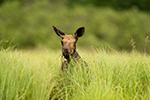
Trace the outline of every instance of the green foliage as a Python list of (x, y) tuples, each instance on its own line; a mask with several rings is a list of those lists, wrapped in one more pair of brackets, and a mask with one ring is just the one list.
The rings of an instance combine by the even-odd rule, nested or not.
[[(32, 58), (31, 60), (28, 56), (30, 55), (23, 54), (19, 51), (9, 51), (1, 50), (0, 55), (0, 100), (19, 100), (17, 99), (26, 100), (36, 100), (34, 99), (43, 100), (47, 100), (48, 99), (53, 87), (57, 84), (54, 83), (56, 82), (53, 78), (55, 77), (53, 73), (55, 73), (55, 70), (54, 72), (52, 67), (51, 69), (47, 64), (48, 63), (41, 63), (37, 64)], [(40, 67), (43, 66), (43, 68)], [(37, 59), (36, 60), (37, 62)]]
[(88, 64), (89, 68), (89, 72), (88, 73), (79, 65), (75, 67), (71, 67), (68, 71), (64, 73), (60, 70), (61, 65), (60, 58), (58, 61), (59, 54), (61, 54), (56, 51), (52, 51), (44, 50), (39, 51), (32, 50), (34, 51), (22, 51), (14, 50), (16, 51), (4, 50), (0, 50), (0, 100), (19, 100), (17, 99), (26, 100), (49, 100), (49, 98), (52, 100), (58, 99), (67, 100), (116, 100), (124, 99), (148, 100), (150, 97), (150, 61), (149, 63), (150, 57), (145, 55), (144, 56), (135, 51), (131, 53), (121, 52), (107, 52), (104, 50), (97, 49), (94, 51), (84, 51), (80, 50), (80, 54), (83, 58)]
[(100, 8), (92, 6), (83, 6), (77, 5), (71, 8), (66, 6), (62, 2), (46, 1), (48, 0), (27, 2), (29, 0), (24, 0), (21, 2), (26, 1), (26, 3), (22, 3), (16, 0), (17, 1), (5, 2), (0, 8), (0, 24), (1, 22), (0, 31), (0, 40), (6, 40), (13, 41), (14, 44), (19, 44), (20, 49), (21, 48), (34, 47), (38, 47), (42, 45), (46, 45), (47, 47), (55, 49), (60, 47), (60, 39), (54, 32), (51, 25), (54, 25), (68, 34), (74, 34), (77, 28), (84, 26), (86, 30), (84, 35), (79, 41), (78, 45), (84, 48), (92, 46), (96, 47), (99, 46), (104, 46), (105, 43), (107, 43), (119, 50), (131, 50), (133, 47), (129, 44), (131, 37), (136, 41), (135, 45), (137, 50), (142, 52), (145, 50), (142, 48), (147, 48), (145, 52), (150, 52), (150, 48), (149, 43), (145, 45), (145, 38), (149, 35), (150, 31), (150, 22), (149, 13), (144, 13), (135, 8), (123, 11), (116, 11), (109, 8)]
[[(150, 9), (149, 5), (150, 1), (148, 0), (127, 0), (123, 1), (119, 0), (45, 0), (48, 1), (52, 2), (61, 3), (59, 2), (67, 4), (67, 6), (72, 7), (70, 6), (75, 6), (76, 4), (85, 5), (90, 5), (88, 4), (100, 7), (105, 6), (117, 9), (128, 9), (133, 7), (134, 6), (138, 7), (141, 11), (142, 10), (150, 11)], [(34, 0), (0, 0), (0, 4), (2, 5), (7, 2), (10, 2), (17, 1), (23, 5), (29, 3), (33, 3), (37, 1)]]

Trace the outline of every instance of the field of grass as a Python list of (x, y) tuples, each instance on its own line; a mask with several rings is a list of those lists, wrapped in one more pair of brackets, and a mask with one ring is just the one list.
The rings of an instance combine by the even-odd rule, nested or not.
[(49, 100), (49, 98), (53, 100), (55, 99), (74, 100), (134, 100), (146, 100), (150, 99), (150, 56), (145, 54), (141, 54), (135, 51), (128, 53), (126, 52), (108, 51), (101, 49), (82, 50), (78, 50), (83, 59), (88, 63), (89, 67), (89, 73), (84, 72), (81, 68), (72, 68), (73, 72), (62, 73), (60, 69), (61, 63), (61, 51), (57, 51), (49, 50), (43, 49), (45, 50), (1, 50), (0, 53), (0, 100)]

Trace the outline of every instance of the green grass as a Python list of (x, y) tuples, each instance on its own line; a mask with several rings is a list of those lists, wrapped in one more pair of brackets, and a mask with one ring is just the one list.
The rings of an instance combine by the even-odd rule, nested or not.
[(89, 65), (89, 72), (87, 73), (80, 67), (76, 68), (72, 68), (71, 72), (62, 73), (60, 69), (61, 63), (61, 51), (43, 50), (20, 51), (18, 50), (1, 50), (0, 53), (0, 100), (48, 100), (49, 98), (53, 99), (76, 100), (120, 100), (124, 99), (131, 100), (135, 99), (138, 100), (146, 100), (150, 99), (150, 57), (146, 55), (141, 54), (135, 51), (131, 53), (114, 51), (110, 52), (100, 49), (93, 50), (79, 50), (79, 53), (82, 57)]

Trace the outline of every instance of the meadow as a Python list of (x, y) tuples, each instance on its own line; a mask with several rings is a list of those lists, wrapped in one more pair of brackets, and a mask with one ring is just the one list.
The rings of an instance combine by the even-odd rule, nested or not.
[(107, 50), (100, 48), (96, 48), (94, 49), (92, 48), (87, 50), (79, 49), (77, 50), (82, 57), (89, 65), (89, 73), (84, 72), (82, 68), (71, 68), (74, 70), (71, 72), (62, 73), (61, 68), (61, 51), (51, 50), (47, 49), (31, 50), (13, 50), (5, 49), (7, 50), (2, 49), (0, 52), (0, 100), (50, 100), (48, 99), (54, 100), (58, 99), (67, 100), (150, 100), (150, 56), (145, 54), (141, 54), (135, 51), (135, 50), (129, 53), (124, 51), (120, 52), (113, 50)]
[[(108, 3), (106, 5), (96, 0), (81, 0), (80, 4), (76, 3), (80, 0), (74, 1), (71, 0), (1, 0), (0, 3), (0, 73), (0, 100), (67, 100), (150, 100), (150, 45), (149, 35), (150, 31), (150, 22), (149, 3), (145, 2), (147, 0), (137, 1), (137, 6), (133, 4), (130, 8), (130, 3), (124, 3), (117, 0), (103, 0)], [(67, 34), (74, 34), (76, 29), (83, 26), (85, 27), (85, 33), (81, 40), (78, 41), (79, 48), (77, 50), (83, 59), (88, 63), (89, 69), (88, 74), (80, 64), (76, 67), (71, 67), (65, 74), (61, 70), (61, 51), (60, 38), (55, 33), (52, 27), (52, 25), (56, 26)], [(117, 6), (113, 4), (118, 4), (118, 7), (123, 7), (122, 4), (128, 5), (129, 8), (119, 9), (120, 8), (113, 9)], [(140, 9), (140, 5), (144, 7)], [(134, 1), (130, 1), (131, 4)]]

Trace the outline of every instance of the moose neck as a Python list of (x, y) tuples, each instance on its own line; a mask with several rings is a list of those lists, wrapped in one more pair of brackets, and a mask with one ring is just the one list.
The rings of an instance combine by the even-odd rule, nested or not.
[(68, 63), (72, 60), (75, 61), (79, 59), (80, 58), (81, 58), (78, 53), (77, 51), (76, 53), (76, 49), (73, 54), (72, 54), (67, 58), (66, 59)]
[(76, 59), (78, 56), (79, 58), (79, 56), (78, 52), (75, 51), (71, 56), (72, 59)]

